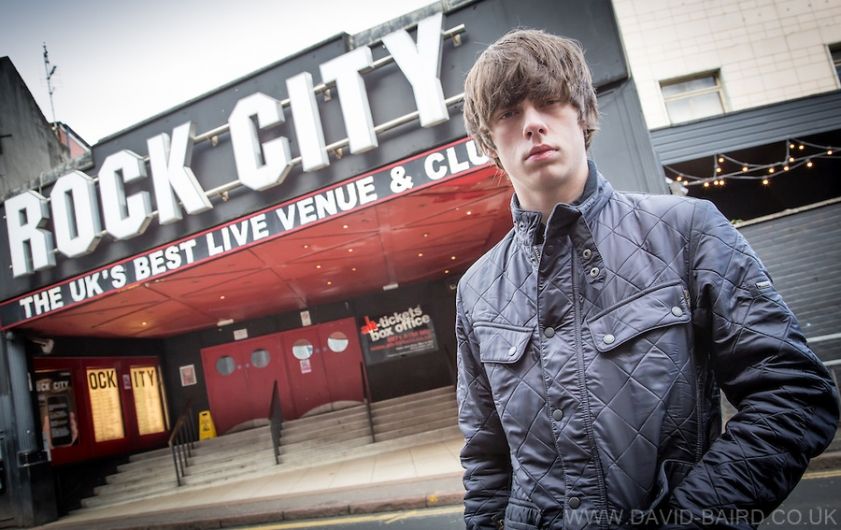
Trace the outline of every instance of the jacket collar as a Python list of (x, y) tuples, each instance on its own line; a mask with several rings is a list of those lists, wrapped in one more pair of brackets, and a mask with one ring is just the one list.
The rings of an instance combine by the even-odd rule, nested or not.
[(589, 226), (613, 194), (613, 188), (604, 176), (600, 173), (592, 160), (588, 160), (588, 180), (582, 196), (572, 204), (557, 203), (551, 212), (548, 222), (545, 227), (541, 221), (541, 213), (521, 208), (516, 194), (512, 195), (511, 206), (515, 235), (519, 242), (527, 246), (538, 244), (543, 240), (542, 230), (546, 230), (547, 234), (567, 233), (579, 218), (583, 218)]

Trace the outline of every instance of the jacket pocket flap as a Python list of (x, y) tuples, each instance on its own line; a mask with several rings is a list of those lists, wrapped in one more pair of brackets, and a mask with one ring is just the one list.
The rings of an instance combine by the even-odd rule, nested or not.
[(473, 328), (480, 346), (480, 361), (505, 364), (514, 364), (523, 356), (533, 332), (532, 328), (521, 327), (495, 323), (475, 323)]
[(588, 323), (596, 348), (601, 352), (610, 351), (634, 337), (651, 330), (675, 324), (690, 322), (689, 310), (682, 286), (679, 282), (665, 285), (660, 285), (647, 289), (632, 297), (624, 300), (588, 319)]

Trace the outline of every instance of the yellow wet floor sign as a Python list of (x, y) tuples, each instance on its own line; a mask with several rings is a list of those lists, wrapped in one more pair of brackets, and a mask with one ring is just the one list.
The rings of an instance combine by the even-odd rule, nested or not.
[(204, 410), (199, 412), (199, 440), (203, 440), (217, 437), (216, 429), (209, 410)]

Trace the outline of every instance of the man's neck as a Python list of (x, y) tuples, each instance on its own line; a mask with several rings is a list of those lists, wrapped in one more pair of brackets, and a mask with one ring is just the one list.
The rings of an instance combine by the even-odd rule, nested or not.
[(585, 170), (582, 177), (578, 176), (567, 185), (554, 190), (550, 193), (542, 192), (529, 192), (529, 190), (516, 190), (520, 206), (525, 210), (541, 212), (543, 223), (548, 222), (549, 217), (556, 204), (572, 204), (581, 198), (585, 190), (589, 177), (589, 166), (585, 164)]

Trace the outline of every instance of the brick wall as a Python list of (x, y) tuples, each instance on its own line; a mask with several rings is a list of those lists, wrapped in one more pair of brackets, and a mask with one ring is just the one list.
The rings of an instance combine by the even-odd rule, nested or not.
[(631, 69), (639, 91), (645, 118), (650, 129), (670, 125), (659, 86), (660, 81), (711, 70), (720, 70), (726, 111), (735, 111), (838, 89), (839, 85), (827, 46), (841, 42), (841, 0), (626, 0), (612, 0)]

